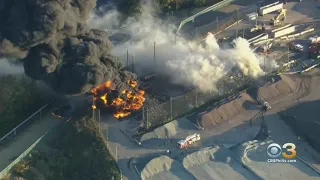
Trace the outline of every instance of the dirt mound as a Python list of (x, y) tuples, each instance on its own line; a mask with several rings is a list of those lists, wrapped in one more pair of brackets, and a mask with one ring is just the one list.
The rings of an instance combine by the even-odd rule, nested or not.
[(163, 139), (168, 139), (170, 138), (180, 136), (178, 135), (188, 130), (196, 130), (195, 126), (187, 119), (185, 118), (180, 118), (180, 119), (172, 121), (164, 125), (159, 127), (152, 131), (143, 135), (140, 139), (141, 142), (147, 143), (148, 141), (158, 139), (158, 140)]
[(246, 93), (241, 93), (233, 97), (225, 100), (220, 106), (218, 105), (208, 112), (208, 111), (200, 116), (198, 120), (198, 124), (203, 127), (212, 127), (224, 121), (236, 116), (237, 115), (246, 110), (251, 110), (258, 109), (260, 108), (258, 104)]
[(185, 171), (181, 164), (167, 156), (163, 155), (159, 157), (152, 159), (145, 167), (141, 172), (141, 177), (143, 180), (148, 179), (173, 179), (171, 180), (178, 179), (194, 179), (194, 177), (192, 177), (192, 175)]
[(301, 78), (295, 75), (281, 75), (274, 78), (274, 82), (270, 82), (263, 86), (258, 89), (258, 93), (260, 97), (267, 101), (271, 101), (277, 99), (281, 97), (292, 93), (296, 91), (300, 84), (302, 80)]
[(232, 179), (242, 180), (249, 179), (257, 179), (255, 175), (243, 167), (241, 163), (234, 159), (232, 155), (228, 149), (223, 148), (216, 146), (212, 148), (205, 148), (191, 154), (185, 157), (183, 161), (183, 166), (194, 176), (198, 179), (213, 179), (217, 180)]

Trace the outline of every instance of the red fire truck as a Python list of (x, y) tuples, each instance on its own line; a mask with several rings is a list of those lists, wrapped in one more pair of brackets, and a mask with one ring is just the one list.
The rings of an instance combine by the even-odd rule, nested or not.
[(188, 136), (184, 139), (177, 142), (177, 147), (181, 149), (186, 147), (190, 145), (195, 143), (195, 142), (200, 140), (200, 134), (196, 133), (195, 134)]

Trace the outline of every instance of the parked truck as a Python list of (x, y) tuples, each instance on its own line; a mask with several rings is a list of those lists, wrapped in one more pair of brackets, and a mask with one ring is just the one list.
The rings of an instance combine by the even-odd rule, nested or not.
[(200, 134), (196, 133), (195, 134), (188, 136), (184, 139), (177, 142), (177, 147), (180, 149), (186, 148), (187, 147), (192, 144), (193, 144), (198, 141), (200, 140)]

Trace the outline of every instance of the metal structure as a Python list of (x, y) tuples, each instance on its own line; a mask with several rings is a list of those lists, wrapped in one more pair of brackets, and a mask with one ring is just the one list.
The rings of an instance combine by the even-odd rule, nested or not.
[(262, 17), (263, 16), (267, 14), (271, 13), (275, 11), (279, 11), (279, 10), (283, 9), (283, 3), (276, 2), (274, 3), (273, 3), (269, 5), (262, 7), (259, 9), (259, 13)]
[(276, 26), (279, 25), (284, 21), (285, 21), (286, 17), (287, 10), (286, 9), (282, 9), (275, 17), (270, 20), (270, 25)]
[(17, 126), (14, 128), (8, 133), (0, 139), (0, 143), (3, 143), (6, 139), (11, 138), (17, 135), (17, 132), (22, 129), (25, 128), (26, 124), (30, 122), (31, 120), (35, 120), (35, 117), (38, 115), (39, 115), (36, 119), (40, 119), (41, 121), (42, 115), (42, 111), (52, 103), (53, 103), (53, 101), (47, 104), (42, 107), (37, 111), (30, 116)]
[(194, 19), (198, 16), (206, 13), (210, 11), (213, 11), (228, 5), (233, 2), (237, 0), (224, 0), (207, 8), (195, 14), (180, 22), (179, 26), (176, 32), (176, 34), (178, 34), (180, 30), (183, 26), (183, 25), (187, 23), (187, 22), (194, 21)]

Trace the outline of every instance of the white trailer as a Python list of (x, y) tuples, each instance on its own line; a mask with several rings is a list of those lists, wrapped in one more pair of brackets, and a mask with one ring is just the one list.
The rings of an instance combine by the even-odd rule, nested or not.
[(271, 33), (271, 34), (273, 38), (277, 38), (282, 36), (290, 34), (296, 31), (296, 27), (294, 26), (290, 26), (292, 27), (288, 27), (284, 29), (277, 31)]
[(281, 4), (277, 4), (269, 7), (264, 7), (259, 9), (259, 13), (262, 17), (263, 16), (267, 14), (275, 11), (279, 11), (279, 10), (283, 9), (283, 3), (279, 3)]

